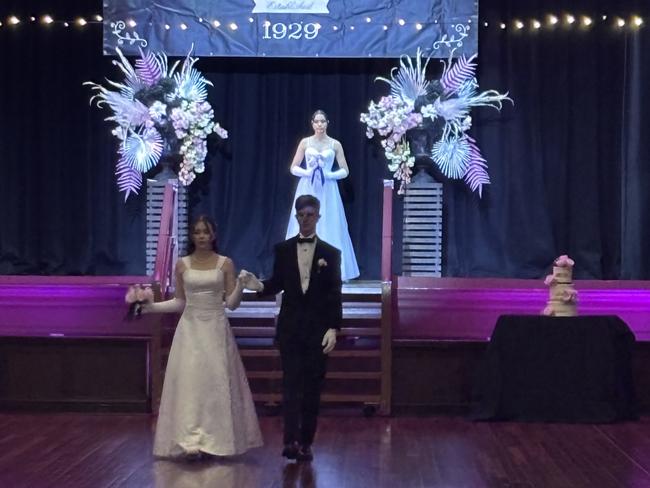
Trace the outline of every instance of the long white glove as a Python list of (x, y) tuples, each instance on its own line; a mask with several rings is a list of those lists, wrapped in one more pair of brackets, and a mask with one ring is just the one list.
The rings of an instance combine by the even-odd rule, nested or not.
[(264, 287), (263, 283), (252, 273), (242, 269), (239, 275), (238, 279), (242, 284), (243, 288), (258, 292), (263, 291)]
[(235, 287), (231, 293), (227, 298), (226, 296), (225, 304), (228, 309), (233, 310), (237, 309), (241, 302), (243, 295), (243, 291), (244, 287), (242, 281), (238, 276)]
[(328, 329), (326, 333), (324, 334), (322, 342), (323, 350), (323, 354), (329, 354), (334, 348), (336, 344), (336, 340), (337, 334), (336, 329)]
[(324, 170), (324, 175), (326, 179), (338, 180), (343, 179), (347, 177), (349, 173), (348, 170), (344, 169), (345, 168), (341, 168), (335, 171), (330, 171)]
[(160, 302), (149, 303), (141, 305), (141, 313), (177, 313), (183, 311), (185, 304), (185, 300), (177, 298)]
[(290, 167), (290, 173), (294, 175), (300, 177), (311, 177), (312, 174), (314, 169), (312, 168), (308, 169), (304, 169), (301, 167), (297, 165)]

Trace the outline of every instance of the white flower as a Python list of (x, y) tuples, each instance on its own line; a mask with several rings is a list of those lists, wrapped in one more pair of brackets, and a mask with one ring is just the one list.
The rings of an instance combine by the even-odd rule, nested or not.
[(122, 126), (118, 126), (112, 130), (111, 133), (120, 140), (125, 140), (128, 134), (128, 129)]
[(149, 108), (149, 113), (152, 119), (156, 122), (160, 122), (166, 115), (167, 105), (159, 101), (155, 101)]
[(427, 117), (432, 119), (433, 121), (437, 116), (437, 112), (435, 107), (434, 104), (429, 104), (421, 107), (420, 111), (423, 117)]
[(216, 123), (214, 127), (214, 132), (222, 138), (224, 139), (228, 138), (228, 133), (225, 129), (221, 127), (219, 123)]
[(462, 122), (461, 130), (464, 132), (470, 129), (472, 125), (472, 120), (471, 116), (468, 115)]

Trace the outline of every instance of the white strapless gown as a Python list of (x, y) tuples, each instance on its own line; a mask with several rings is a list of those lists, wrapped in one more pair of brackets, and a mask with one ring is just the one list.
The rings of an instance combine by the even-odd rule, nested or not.
[[(329, 179), (323, 181), (321, 171), (315, 171), (312, 177), (300, 177), (292, 205), (286, 236), (287, 240), (299, 233), (299, 227), (295, 215), (295, 201), (300, 195), (310, 194), (318, 198), (321, 205), (320, 211), (321, 217), (316, 228), (317, 236), (341, 251), (341, 274), (342, 280), (349, 280), (359, 276), (359, 269), (350, 236), (344, 209), (338, 186), (337, 181)], [(308, 168), (318, 166), (318, 162), (322, 161), (324, 170), (331, 171), (334, 163), (335, 155), (333, 148), (326, 148), (320, 151), (308, 145), (305, 151), (305, 161)]]
[(154, 443), (154, 455), (161, 457), (174, 457), (201, 452), (221, 456), (236, 455), (263, 444), (260, 429), (245, 371), (224, 308), (224, 278), (221, 269), (224, 260), (223, 256), (215, 269), (206, 271), (190, 269), (188, 261), (183, 276), (186, 299), (186, 305), (175, 332), (167, 365)]

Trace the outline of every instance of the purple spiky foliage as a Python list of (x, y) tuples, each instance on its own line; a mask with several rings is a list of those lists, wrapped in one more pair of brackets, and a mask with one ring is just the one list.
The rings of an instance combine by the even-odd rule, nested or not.
[(472, 62), (477, 58), (475, 54), (468, 59), (462, 56), (454, 63), (450, 60), (448, 65), (444, 71), (440, 81), (446, 95), (456, 92), (467, 80), (473, 78), (475, 75), (476, 63)]
[(161, 60), (153, 53), (149, 51), (145, 54), (141, 49), (140, 56), (135, 62), (137, 77), (147, 86), (152, 86), (160, 80), (164, 76)]
[(483, 157), (474, 139), (465, 133), (464, 137), (467, 141), (469, 148), (470, 158), (467, 170), (463, 178), (472, 191), (478, 191), (479, 197), (482, 198), (482, 189), (483, 185), (490, 184), (490, 179), (487, 170), (487, 161)]
[(115, 172), (117, 179), (118, 188), (120, 192), (125, 192), (125, 202), (131, 193), (137, 194), (142, 184), (142, 175), (139, 170), (132, 168), (125, 160), (121, 159), (117, 163)]

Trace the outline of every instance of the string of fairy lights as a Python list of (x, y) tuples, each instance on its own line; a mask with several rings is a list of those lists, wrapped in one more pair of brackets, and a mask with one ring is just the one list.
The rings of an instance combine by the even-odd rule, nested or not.
[[(549, 14), (543, 16), (530, 18), (515, 18), (505, 21), (493, 21), (483, 20), (478, 23), (483, 28), (497, 28), (502, 30), (523, 31), (532, 31), (566, 29), (579, 29), (586, 31), (599, 25), (605, 25), (622, 31), (639, 29), (645, 26), (643, 17), (635, 14), (625, 15), (610, 15), (606, 14), (594, 15), (573, 14), (569, 13), (561, 14)], [(101, 15), (93, 15), (89, 17), (80, 16), (64, 19), (59, 19), (49, 14), (38, 16), (26, 16), (10, 15), (4, 18), (0, 17), (0, 29), (18, 28), (26, 24), (36, 24), (45, 28), (56, 25), (81, 29), (96, 25), (101, 25), (105, 22)], [(380, 27), (387, 31), (390, 27), (399, 28), (421, 30), (426, 26), (426, 22), (420, 22), (402, 18), (398, 18), (391, 24), (382, 23)], [(225, 28), (234, 31), (238, 30), (239, 26), (236, 22), (222, 19), (205, 19), (198, 16), (196, 20), (200, 24), (210, 26), (215, 29)], [(184, 31), (191, 27), (185, 22), (181, 22), (176, 25), (164, 24), (166, 30), (178, 29)], [(356, 30), (354, 25), (348, 23), (344, 25), (332, 25), (333, 30), (345, 29)], [(138, 27), (136, 21), (132, 19), (124, 19), (125, 24), (132, 28)], [(373, 23), (373, 18), (365, 17), (359, 22), (369, 24)], [(247, 22), (254, 23), (254, 17), (249, 17)], [(467, 22), (472, 23), (471, 19)]]

